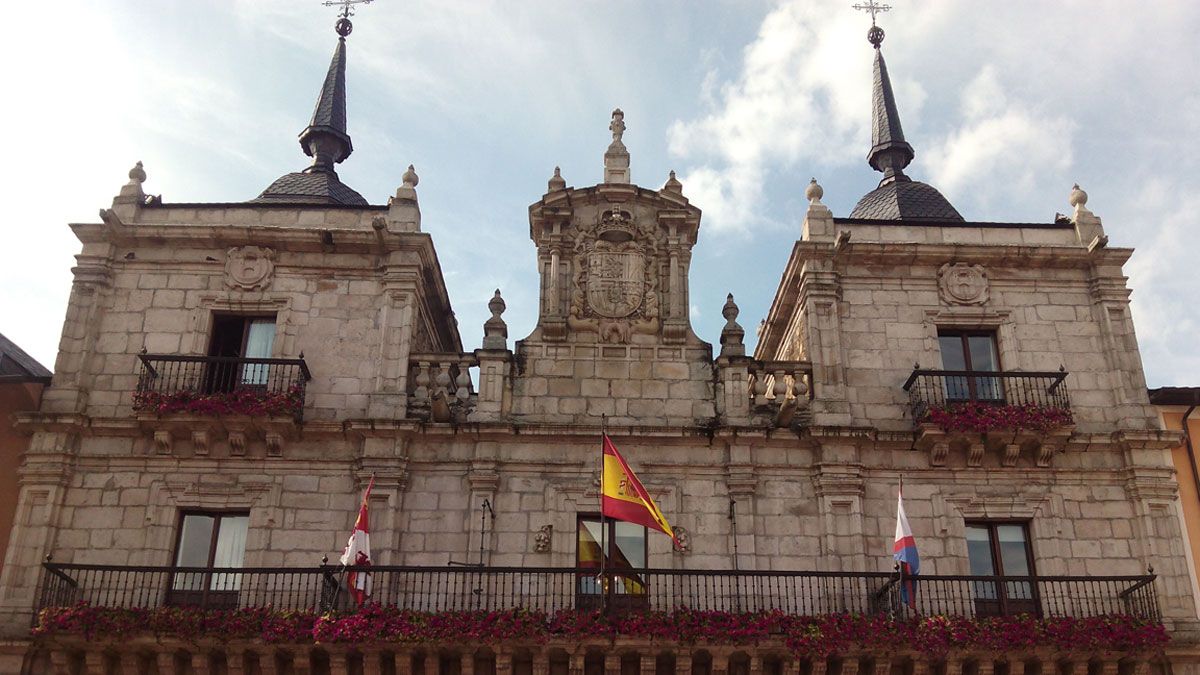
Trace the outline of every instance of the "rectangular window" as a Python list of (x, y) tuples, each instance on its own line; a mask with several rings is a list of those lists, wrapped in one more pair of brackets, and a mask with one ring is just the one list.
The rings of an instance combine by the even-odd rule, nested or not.
[(237, 607), (237, 594), (241, 584), (241, 575), (236, 573), (214, 573), (208, 570), (215, 568), (239, 568), (243, 566), (248, 524), (248, 514), (244, 512), (186, 512), (182, 514), (174, 566), (182, 568), (202, 568), (202, 570), (174, 572), (170, 587), (169, 603), (175, 605), (199, 605), (209, 607)]
[[(239, 359), (264, 359), (271, 358), (276, 328), (275, 316), (250, 316), (230, 314), (214, 314), (209, 351), (209, 356)], [(266, 386), (269, 375), (269, 364), (219, 361), (214, 363), (208, 378), (210, 391), (230, 391), (240, 386)]]
[[(577, 566), (580, 570), (578, 578), (577, 593), (580, 606), (590, 608), (599, 607), (603, 595), (607, 603), (633, 607), (644, 605), (646, 591), (644, 575), (638, 572), (647, 566), (647, 531), (645, 527), (631, 523), (606, 519), (602, 522), (598, 516), (579, 516), (577, 527)], [(596, 577), (603, 567), (605, 574), (603, 578)]]
[[(1002, 577), (1036, 577), (1027, 523), (1018, 522), (977, 521), (966, 523), (966, 536), (971, 576)], [(971, 582), (977, 615), (982, 616), (1010, 615), (1022, 613), (1039, 613), (1039, 605), (1035, 585), (1029, 581), (995, 580)]]
[(990, 331), (945, 331), (939, 331), (939, 346), (944, 370), (960, 374), (945, 376), (945, 393), (948, 402), (975, 401), (995, 403), (1003, 403), (1005, 398), (1000, 378), (982, 377), (975, 373), (999, 372), (1000, 365), (995, 333)]

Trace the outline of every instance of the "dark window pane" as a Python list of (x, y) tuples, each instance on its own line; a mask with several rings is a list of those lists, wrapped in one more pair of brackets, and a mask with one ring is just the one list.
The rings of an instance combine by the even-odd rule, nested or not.
[(962, 338), (956, 334), (952, 336), (939, 336), (939, 346), (942, 357), (942, 365), (944, 370), (953, 370), (958, 371), (967, 369), (965, 354), (963, 348)]
[(995, 371), (999, 369), (998, 357), (993, 336), (987, 335), (980, 335), (967, 337), (970, 354), (970, 369), (976, 371)]
[(988, 527), (984, 526), (968, 525), (966, 529), (966, 535), (971, 575), (986, 576), (995, 575), (995, 570)]
[(1030, 574), (1030, 568), (1027, 553), (1025, 527), (1020, 524), (1001, 524), (996, 527), (1003, 571), (1006, 576), (1026, 576)]

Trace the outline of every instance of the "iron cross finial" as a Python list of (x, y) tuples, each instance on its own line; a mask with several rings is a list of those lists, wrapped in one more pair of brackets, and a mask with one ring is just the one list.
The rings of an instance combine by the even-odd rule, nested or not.
[(876, 26), (876, 17), (878, 13), (889, 11), (892, 6), (885, 4), (879, 4), (873, 0), (866, 0), (866, 2), (853, 5), (853, 9), (869, 12), (872, 19), (872, 26)]
[(335, 25), (336, 32), (343, 38), (349, 35), (353, 27), (349, 18), (354, 14), (353, 5), (360, 4), (370, 4), (374, 0), (325, 0), (322, 4), (329, 7), (338, 6), (342, 7), (339, 18)]

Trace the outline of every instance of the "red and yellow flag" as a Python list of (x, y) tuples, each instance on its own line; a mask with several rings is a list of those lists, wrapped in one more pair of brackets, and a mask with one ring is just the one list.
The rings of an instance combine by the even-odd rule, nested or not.
[(675, 536), (672, 529), (660, 510), (607, 435), (603, 435), (603, 465), (601, 506), (603, 516), (617, 520), (630, 522), (663, 532), (675, 540)]

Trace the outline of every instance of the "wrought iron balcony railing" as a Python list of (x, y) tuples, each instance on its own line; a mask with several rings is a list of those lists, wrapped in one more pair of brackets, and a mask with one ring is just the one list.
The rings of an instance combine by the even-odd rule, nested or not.
[[(899, 579), (891, 573), (687, 570), (656, 569), (608, 571), (601, 580), (593, 568), (490, 568), (381, 566), (363, 569), (372, 575), (372, 600), (383, 605), (425, 612), (526, 609), (553, 613), (566, 610), (667, 611), (683, 608), (702, 611), (756, 612), (773, 610), (798, 616), (896, 611), (902, 607)], [(45, 563), (37, 609), (86, 603), (99, 607), (146, 608), (185, 606), (220, 609), (263, 607), (321, 612), (350, 605), (340, 567), (326, 566), (307, 568), (199, 568), (111, 566)], [(1052, 577), (922, 576), (915, 579), (915, 610), (923, 614), (978, 617), (1027, 613), (1043, 617), (1086, 617), (1121, 614), (1159, 621), (1161, 617), (1152, 576)]]
[(998, 371), (991, 372), (914, 369), (904, 384), (903, 389), (908, 392), (914, 421), (921, 422), (932, 408), (974, 403), (995, 406), (1032, 407), (1044, 410), (1069, 412), (1071, 407), (1069, 394), (1064, 381), (1068, 373), (1062, 370), (1054, 372)]
[(295, 359), (227, 357), (149, 354), (139, 354), (142, 370), (133, 399), (133, 406), (136, 411), (161, 414), (177, 412), (203, 414), (292, 415), (298, 421), (302, 418), (306, 385), (312, 377), (303, 356)]

